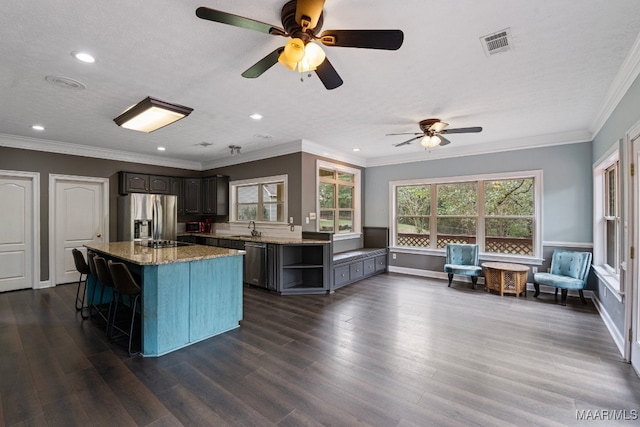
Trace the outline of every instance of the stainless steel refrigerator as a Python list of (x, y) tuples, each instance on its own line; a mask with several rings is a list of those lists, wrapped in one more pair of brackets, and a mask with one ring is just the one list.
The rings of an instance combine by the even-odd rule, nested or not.
[(136, 193), (118, 197), (118, 213), (117, 217), (118, 241), (138, 241), (136, 242), (175, 240), (177, 235), (177, 199), (175, 195), (167, 195)]

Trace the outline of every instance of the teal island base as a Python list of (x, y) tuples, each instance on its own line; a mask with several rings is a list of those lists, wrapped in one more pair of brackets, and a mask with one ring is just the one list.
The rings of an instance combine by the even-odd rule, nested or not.
[(142, 288), (142, 355), (147, 356), (159, 356), (238, 327), (242, 316), (242, 256), (229, 256), (188, 262), (141, 266)]

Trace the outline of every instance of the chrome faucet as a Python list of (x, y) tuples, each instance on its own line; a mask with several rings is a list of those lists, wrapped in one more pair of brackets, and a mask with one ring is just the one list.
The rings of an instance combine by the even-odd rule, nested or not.
[(248, 228), (252, 228), (251, 235), (253, 237), (257, 237), (261, 236), (261, 232), (259, 232), (256, 230), (256, 226), (255, 221), (251, 220), (249, 223)]

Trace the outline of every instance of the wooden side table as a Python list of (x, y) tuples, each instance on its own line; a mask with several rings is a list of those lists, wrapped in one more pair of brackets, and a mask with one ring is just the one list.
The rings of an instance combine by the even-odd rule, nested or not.
[(484, 268), (485, 282), (485, 289), (488, 293), (491, 290), (499, 291), (501, 297), (506, 293), (513, 293), (518, 297), (520, 293), (524, 292), (524, 296), (526, 299), (526, 294), (527, 274), (530, 268), (524, 265), (511, 263), (497, 262), (487, 262), (480, 265)]

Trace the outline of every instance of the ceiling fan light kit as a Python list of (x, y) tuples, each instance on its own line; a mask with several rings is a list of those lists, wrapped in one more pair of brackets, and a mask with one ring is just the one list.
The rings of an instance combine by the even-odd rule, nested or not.
[(303, 40), (298, 38), (294, 38), (285, 45), (284, 49), (278, 58), (278, 62), (292, 71), (298, 70), (298, 72), (307, 72), (316, 70), (319, 65), (325, 60), (326, 56), (321, 47), (314, 43), (304, 44)]
[(327, 90), (331, 90), (342, 85), (343, 81), (326, 56), (322, 48), (315, 41), (327, 46), (363, 48), (371, 49), (396, 50), (402, 46), (404, 36), (402, 30), (327, 30), (320, 34), (324, 19), (323, 15), (324, 0), (289, 0), (283, 7), (281, 13), (282, 28), (244, 17), (205, 7), (196, 8), (196, 14), (199, 18), (273, 35), (292, 38), (285, 46), (276, 49), (241, 74), (246, 78), (257, 78), (278, 62), (290, 70), (302, 73), (314, 71)]
[(428, 135), (421, 139), (420, 144), (422, 146), (426, 148), (433, 148), (440, 145), (442, 141), (437, 135), (428, 136)]
[(422, 131), (421, 133), (405, 133), (387, 134), (387, 136), (394, 135), (413, 135), (413, 137), (406, 141), (393, 145), (397, 147), (410, 144), (414, 141), (420, 139), (420, 145), (428, 149), (440, 146), (445, 146), (452, 142), (443, 136), (444, 134), (465, 133), (477, 133), (482, 131), (482, 127), (474, 127), (450, 129), (446, 129), (448, 123), (443, 122), (438, 119), (432, 118), (434, 119), (426, 119), (419, 122), (419, 126)]
[(166, 102), (154, 98), (148, 97), (128, 109), (113, 120), (119, 126), (129, 129), (149, 133), (175, 122), (189, 115), (194, 110), (191, 108)]

